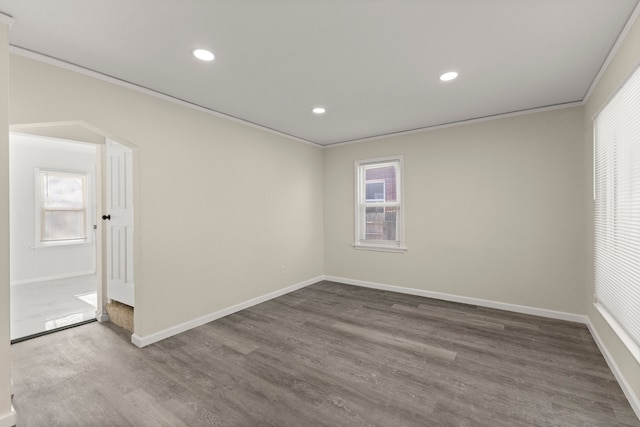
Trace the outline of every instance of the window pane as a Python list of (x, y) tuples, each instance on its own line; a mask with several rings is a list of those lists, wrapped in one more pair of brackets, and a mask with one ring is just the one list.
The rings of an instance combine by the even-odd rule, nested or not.
[(366, 213), (365, 238), (368, 240), (387, 240), (396, 241), (396, 221), (397, 207), (366, 207)]
[(631, 352), (640, 362), (640, 275), (640, 120), (640, 67), (594, 119), (594, 175), (595, 179), (594, 230), (594, 272), (595, 294), (599, 310)]
[(43, 183), (43, 207), (48, 208), (83, 208), (85, 195), (85, 177), (78, 175), (59, 174), (48, 172), (42, 173)]
[(395, 156), (382, 159), (374, 159), (355, 162), (356, 193), (355, 226), (355, 233), (354, 247), (361, 249), (379, 250), (397, 252), (406, 250), (403, 243), (402, 186), (401, 178), (402, 156)]
[(385, 185), (384, 181), (380, 182), (366, 182), (366, 201), (385, 201), (385, 196), (384, 192), (385, 190)]
[(85, 211), (65, 211), (60, 210), (56, 211), (43, 211), (42, 226), (41, 236), (43, 241), (52, 241), (65, 240), (82, 239), (86, 239), (85, 215)]
[[(389, 163), (379, 166), (368, 166), (365, 171), (366, 193), (366, 200), (382, 200), (388, 202), (397, 201), (396, 180), (396, 165), (390, 165)], [(369, 189), (371, 185), (372, 191), (376, 188), (378, 192), (384, 191), (383, 197), (370, 198)], [(369, 181), (375, 181), (370, 184)]]

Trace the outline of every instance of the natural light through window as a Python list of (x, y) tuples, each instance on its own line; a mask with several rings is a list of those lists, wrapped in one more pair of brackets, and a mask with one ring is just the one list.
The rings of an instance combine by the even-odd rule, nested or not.
[(36, 230), (38, 245), (43, 246), (54, 244), (85, 243), (88, 238), (88, 205), (87, 200), (88, 174), (84, 173), (62, 172), (37, 169), (36, 174), (37, 184), (37, 200), (39, 208)]
[(594, 121), (594, 172), (595, 180), (594, 249), (596, 306), (636, 359), (640, 360), (640, 153), (640, 70), (639, 68), (596, 117)]
[(404, 250), (403, 234), (402, 183), (402, 156), (388, 158), (359, 161), (355, 162), (356, 176), (356, 199), (355, 240), (354, 247), (361, 249), (396, 251)]

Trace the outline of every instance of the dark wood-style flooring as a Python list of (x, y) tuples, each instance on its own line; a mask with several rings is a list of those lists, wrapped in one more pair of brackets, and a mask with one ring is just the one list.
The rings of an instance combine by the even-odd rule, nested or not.
[(18, 427), (45, 426), (514, 426), (640, 426), (585, 325), (327, 282), (321, 282), (138, 350), (129, 341), (129, 335), (108, 324), (91, 324), (12, 345), (14, 402), (19, 418)]

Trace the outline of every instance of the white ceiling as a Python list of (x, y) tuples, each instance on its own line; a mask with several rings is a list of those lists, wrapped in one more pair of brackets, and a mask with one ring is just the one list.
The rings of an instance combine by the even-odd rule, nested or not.
[[(322, 145), (353, 140), (530, 109), (582, 101), (639, 0), (158, 0), (0, 0), (0, 11), (16, 19), (9, 36), (11, 45), (76, 65), (234, 117)], [(190, 55), (195, 47), (209, 48), (217, 57), (211, 64), (198, 61)], [(454, 69), (461, 75), (454, 82), (440, 83), (439, 74)], [(311, 109), (319, 104), (328, 110), (323, 116), (313, 115)]]

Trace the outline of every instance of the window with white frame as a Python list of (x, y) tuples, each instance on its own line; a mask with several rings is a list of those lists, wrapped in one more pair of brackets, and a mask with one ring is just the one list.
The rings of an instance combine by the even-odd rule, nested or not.
[(368, 202), (385, 201), (385, 179), (376, 180), (365, 180), (365, 201)]
[(402, 156), (396, 156), (382, 159), (374, 159), (355, 162), (356, 187), (355, 226), (355, 239), (354, 248), (395, 251), (404, 251), (403, 226), (402, 172), (403, 160)]
[(35, 173), (36, 185), (36, 246), (45, 246), (80, 243), (86, 243), (89, 239), (88, 185), (89, 173), (82, 173), (36, 169)]
[(640, 67), (594, 119), (594, 195), (595, 199), (594, 224), (594, 273), (596, 306), (636, 359), (640, 362), (640, 119)]

